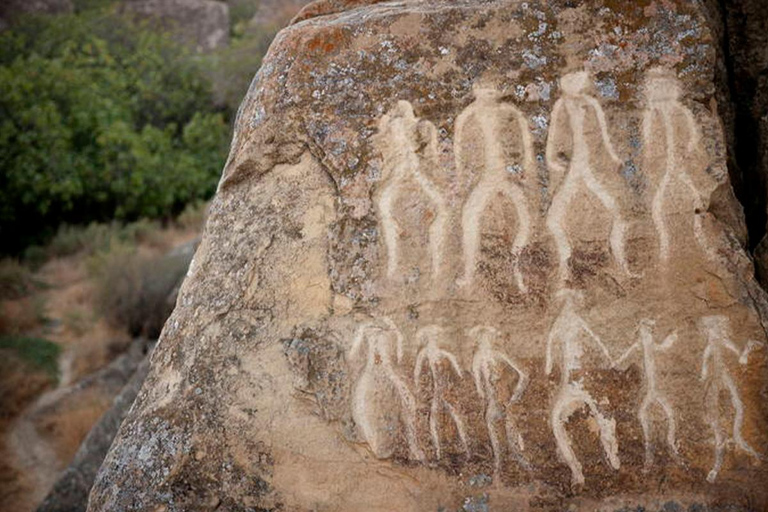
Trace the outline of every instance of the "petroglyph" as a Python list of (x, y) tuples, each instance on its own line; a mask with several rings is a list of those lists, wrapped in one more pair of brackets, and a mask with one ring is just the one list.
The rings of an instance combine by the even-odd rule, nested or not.
[(452, 419), (465, 452), (469, 455), (469, 447), (466, 426), (458, 410), (444, 398), (440, 378), (440, 365), (442, 361), (448, 361), (451, 367), (459, 379), (463, 378), (463, 373), (455, 356), (440, 347), (440, 340), (446, 338), (446, 330), (438, 326), (430, 326), (420, 329), (416, 338), (422, 348), (417, 355), (413, 378), (418, 385), (422, 370), (426, 364), (430, 372), (433, 390), (430, 409), (429, 424), (430, 433), (436, 453), (436, 457), (440, 459), (442, 455), (439, 433), (439, 416), (442, 410), (446, 411)]
[(527, 375), (517, 363), (505, 354), (493, 348), (493, 341), (501, 336), (496, 329), (486, 326), (476, 326), (468, 332), (469, 336), (475, 340), (476, 346), (472, 364), (472, 371), (477, 393), (486, 402), (485, 419), (489, 437), (494, 457), (494, 469), (497, 476), (500, 475), (502, 451), (496, 424), (503, 419), (508, 444), (511, 455), (524, 469), (530, 470), (531, 466), (523, 454), (525, 448), (522, 436), (516, 427), (513, 419), (499, 401), (494, 384), (502, 367), (507, 366), (517, 374), (518, 380), (507, 406), (518, 401), (527, 387), (528, 379)]
[(642, 319), (638, 331), (638, 339), (613, 365), (619, 366), (638, 350), (642, 350), (643, 364), (645, 379), (645, 389), (646, 393), (638, 412), (638, 417), (642, 427), (645, 447), (645, 471), (649, 470), (653, 463), (653, 452), (651, 438), (651, 424), (649, 416), (650, 409), (655, 405), (659, 406), (663, 411), (667, 419), (667, 443), (674, 457), (679, 461), (679, 454), (676, 442), (676, 422), (674, 412), (668, 400), (658, 389), (656, 371), (656, 353), (668, 350), (678, 340), (676, 331), (669, 335), (660, 343), (655, 343), (653, 335), (655, 321), (648, 319)]
[[(404, 380), (400, 377), (393, 364), (402, 362), (403, 352), (403, 337), (396, 325), (388, 317), (375, 322), (365, 323), (359, 327), (350, 350), (350, 358), (355, 359), (366, 345), (367, 350), (365, 365), (353, 389), (352, 402), (352, 417), (374, 453), (378, 457), (383, 458), (387, 456), (386, 449), (383, 445), (378, 431), (371, 419), (378, 413), (375, 399), (377, 383), (383, 380), (390, 385), (400, 401), (400, 418), (404, 427), (404, 433), (412, 459), (425, 460), (425, 456), (418, 443), (415, 424), (416, 410), (416, 401)], [(395, 354), (391, 352), (394, 344)]]
[[(479, 247), (482, 218), (491, 201), (501, 196), (513, 202), (517, 215), (517, 232), (511, 249), (514, 260), (513, 270), (519, 289), (526, 292), (526, 286), (520, 268), (520, 254), (531, 237), (531, 217), (528, 203), (522, 185), (517, 183), (524, 175), (535, 171), (533, 146), (527, 121), (518, 109), (507, 103), (501, 103), (501, 94), (494, 89), (478, 85), (474, 90), (475, 101), (466, 108), (457, 118), (455, 130), (455, 157), (457, 169), (461, 172), (468, 168), (470, 160), (479, 158), (479, 180), (470, 194), (463, 208), (462, 219), (464, 263), (464, 274), (460, 281), (461, 285), (471, 285), (474, 277)], [(505, 129), (514, 129), (521, 140), (517, 161), (511, 160), (504, 153), (510, 149), (509, 133), (505, 133)]]
[[(547, 215), (546, 224), (555, 241), (559, 259), (559, 276), (561, 283), (565, 283), (570, 276), (568, 264), (572, 251), (571, 241), (565, 227), (565, 220), (572, 202), (583, 186), (595, 196), (612, 217), (612, 228), (610, 236), (610, 245), (615, 260), (628, 275), (632, 275), (625, 256), (625, 235), (627, 224), (622, 216), (618, 202), (596, 176), (593, 166), (593, 149), (602, 145), (617, 168), (623, 163), (616, 153), (611, 142), (604, 113), (598, 101), (586, 93), (591, 80), (587, 72), (581, 71), (567, 74), (560, 79), (562, 95), (556, 102), (553, 108), (546, 150), (546, 158), (554, 190), (552, 202)], [(586, 134), (587, 115), (595, 115), (599, 128), (599, 140), (589, 140)], [(601, 172), (613, 172), (609, 168)], [(570, 158), (565, 157), (570, 151)]]
[(577, 308), (583, 307), (583, 296), (578, 292), (570, 290), (562, 290), (557, 294), (563, 303), (562, 310), (553, 325), (548, 337), (546, 353), (546, 374), (550, 375), (556, 362), (554, 361), (556, 346), (561, 345), (561, 386), (551, 412), (550, 420), (560, 455), (571, 470), (573, 484), (584, 485), (584, 477), (582, 467), (573, 450), (571, 441), (566, 429), (567, 420), (577, 411), (586, 406), (598, 425), (600, 432), (600, 440), (611, 467), (618, 470), (620, 466), (618, 455), (618, 443), (615, 432), (616, 426), (615, 420), (604, 415), (594, 398), (584, 389), (580, 380), (575, 380), (573, 374), (581, 369), (581, 357), (583, 353), (582, 337), (584, 335), (595, 344), (607, 361), (611, 362), (611, 356), (604, 344), (578, 313)]
[[(663, 175), (656, 188), (652, 202), (652, 219), (659, 238), (659, 253), (662, 264), (667, 265), (670, 255), (670, 236), (666, 218), (665, 206), (671, 198), (668, 195), (670, 187), (676, 181), (684, 185), (693, 203), (693, 222), (694, 236), (698, 244), (707, 255), (711, 257), (711, 250), (705, 236), (702, 222), (706, 206), (703, 194), (687, 171), (689, 158), (700, 144), (702, 137), (699, 126), (692, 112), (680, 102), (681, 88), (679, 82), (672, 72), (659, 68), (655, 68), (647, 72), (645, 90), (647, 105), (643, 121), (643, 137), (646, 148), (663, 145), (665, 152), (663, 160)], [(659, 122), (662, 129), (655, 129)]]
[(400, 228), (394, 216), (395, 202), (409, 182), (415, 184), (426, 197), (434, 209), (434, 217), (429, 224), (429, 248), (432, 261), (432, 276), (436, 277), (441, 269), (448, 212), (446, 202), (438, 188), (422, 171), (423, 166), (430, 163), (435, 165), (437, 140), (436, 129), (432, 123), (416, 118), (411, 104), (406, 101), (399, 101), (394, 108), (380, 119), (378, 133), (375, 140), (384, 160), (383, 179), (382, 185), (374, 195), (374, 200), (382, 231), (387, 253), (387, 276), (393, 279), (400, 267), (400, 255), (399, 246)]
[[(715, 445), (715, 463), (707, 477), (710, 484), (716, 480), (724, 462), (724, 453), (728, 443), (732, 440), (736, 448), (759, 460), (764, 458), (752, 448), (743, 437), (742, 431), (745, 409), (736, 385), (724, 360), (723, 351), (727, 350), (738, 356), (740, 365), (747, 364), (750, 353), (755, 349), (765, 344), (751, 340), (741, 352), (730, 338), (730, 322), (726, 316), (716, 315), (700, 319), (699, 328), (707, 339), (707, 345), (703, 357), (701, 380), (707, 383), (708, 420), (713, 430)], [(728, 393), (734, 412), (731, 440), (729, 440), (722, 425), (719, 402), (720, 394), (724, 390)]]

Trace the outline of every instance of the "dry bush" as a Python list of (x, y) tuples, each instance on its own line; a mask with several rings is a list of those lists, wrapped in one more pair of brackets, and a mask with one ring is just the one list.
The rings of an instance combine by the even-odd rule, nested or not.
[(30, 292), (34, 284), (30, 270), (14, 259), (8, 258), (0, 260), (0, 300), (15, 299), (23, 296)]
[(126, 328), (132, 336), (141, 336), (153, 339), (158, 337), (165, 321), (172, 311), (178, 286), (185, 275), (191, 260), (191, 253), (183, 253), (160, 257), (151, 257), (138, 253), (135, 247), (117, 244), (108, 251), (97, 254), (93, 259), (90, 266), (94, 278), (97, 303), (101, 312), (113, 326)]

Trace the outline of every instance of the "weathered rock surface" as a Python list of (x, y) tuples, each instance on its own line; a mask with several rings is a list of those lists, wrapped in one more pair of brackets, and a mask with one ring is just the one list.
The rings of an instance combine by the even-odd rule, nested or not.
[(351, 1), (327, 0), (307, 6), (294, 25), (279, 34), (239, 113), (231, 154), (199, 250), (153, 357), (151, 372), (105, 461), (90, 498), (89, 511), (124, 510), (767, 510), (767, 468), (761, 462), (768, 451), (767, 301), (744, 248), (743, 217), (728, 180), (725, 139), (715, 99), (716, 38), (698, 1)]
[(181, 42), (201, 52), (207, 52), (226, 45), (229, 40), (229, 7), (225, 3), (212, 0), (127, 0), (122, 7), (126, 12), (131, 13), (141, 18), (157, 24), (164, 29), (169, 31)]
[[(93, 428), (82, 443), (70, 465), (61, 475), (37, 510), (39, 512), (86, 512), (89, 494), (99, 469), (117, 432), (120, 425), (130, 409), (149, 370), (149, 355), (147, 355), (114, 400), (111, 407)], [(134, 353), (129, 356), (117, 359), (116, 364), (124, 364), (129, 360), (134, 367)]]

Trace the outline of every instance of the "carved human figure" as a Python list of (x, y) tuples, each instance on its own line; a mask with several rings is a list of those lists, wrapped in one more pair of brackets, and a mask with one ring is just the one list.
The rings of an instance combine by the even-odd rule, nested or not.
[(676, 442), (676, 423), (673, 409), (666, 397), (660, 392), (657, 385), (656, 362), (656, 353), (668, 350), (677, 341), (677, 333), (673, 332), (660, 343), (654, 342), (654, 331), (655, 321), (648, 319), (642, 319), (638, 331), (638, 340), (626, 350), (624, 354), (615, 362), (613, 366), (619, 366), (637, 351), (641, 349), (645, 381), (645, 395), (638, 412), (638, 417), (643, 431), (645, 450), (645, 471), (649, 470), (653, 463), (653, 452), (651, 440), (651, 424), (649, 416), (650, 409), (655, 405), (659, 406), (667, 417), (667, 443), (675, 459), (680, 460)]
[[(528, 122), (519, 110), (510, 104), (501, 102), (501, 94), (491, 87), (476, 86), (473, 91), (475, 99), (457, 118), (455, 130), (455, 158), (458, 172), (465, 172), (472, 159), (478, 160), (473, 167), (479, 169), (479, 179), (463, 207), (462, 216), (464, 272), (459, 284), (471, 285), (474, 279), (480, 240), (482, 218), (490, 202), (500, 197), (504, 197), (511, 201), (517, 211), (517, 232), (511, 249), (514, 260), (513, 270), (519, 289), (526, 292), (526, 286), (520, 268), (520, 253), (528, 243), (531, 235), (531, 217), (528, 203), (521, 182), (524, 175), (535, 172), (533, 148)], [(504, 131), (508, 129), (515, 130), (520, 141), (519, 150), (516, 154), (517, 161), (508, 158), (505, 152), (509, 150), (515, 137)]]
[(615, 432), (616, 426), (615, 420), (604, 415), (598, 406), (596, 400), (584, 389), (581, 379), (573, 375), (581, 370), (581, 357), (583, 353), (583, 339), (593, 342), (607, 361), (612, 362), (607, 348), (579, 314), (577, 310), (583, 306), (583, 297), (581, 293), (571, 290), (562, 290), (558, 294), (563, 304), (562, 308), (549, 333), (546, 352), (546, 374), (550, 375), (555, 364), (555, 352), (557, 345), (561, 347), (560, 361), (561, 383), (550, 417), (551, 425), (557, 444), (559, 453), (571, 470), (573, 483), (579, 485), (585, 483), (582, 467), (573, 450), (571, 441), (566, 429), (567, 420), (576, 412), (586, 406), (598, 425), (602, 446), (612, 468), (619, 469), (618, 444)]
[(414, 373), (414, 379), (418, 386), (422, 371), (426, 365), (429, 370), (433, 388), (429, 419), (430, 434), (436, 451), (436, 455), (439, 460), (442, 455), (439, 432), (439, 415), (444, 409), (452, 419), (465, 452), (469, 454), (469, 446), (466, 427), (458, 410), (444, 398), (440, 375), (440, 365), (442, 361), (447, 361), (459, 379), (463, 378), (463, 373), (455, 356), (446, 350), (440, 347), (440, 340), (447, 336), (444, 328), (437, 326), (429, 326), (418, 330), (417, 338), (421, 348), (417, 355)]
[(374, 196), (374, 201), (382, 231), (387, 253), (387, 276), (392, 279), (400, 268), (399, 225), (395, 219), (394, 210), (396, 200), (409, 184), (415, 184), (434, 209), (434, 216), (429, 226), (429, 246), (433, 278), (439, 274), (442, 263), (446, 225), (448, 214), (446, 201), (435, 183), (423, 172), (425, 165), (434, 165), (437, 157), (437, 140), (436, 129), (432, 123), (416, 118), (411, 104), (406, 101), (398, 101), (395, 107), (382, 117), (379, 123), (379, 132), (376, 137), (376, 143), (383, 156), (383, 183)]
[(662, 176), (655, 189), (652, 204), (652, 219), (659, 238), (659, 253), (662, 264), (666, 265), (670, 256), (670, 238), (665, 207), (669, 204), (680, 203), (679, 199), (671, 195), (671, 188), (676, 182), (683, 185), (683, 189), (691, 200), (693, 209), (693, 226), (695, 239), (704, 252), (708, 254), (710, 250), (705, 237), (702, 222), (706, 205), (702, 191), (706, 184), (707, 175), (702, 171), (690, 173), (690, 162), (695, 160), (695, 152), (700, 146), (702, 135), (693, 113), (681, 103), (681, 89), (679, 81), (672, 73), (661, 68), (653, 68), (646, 75), (645, 92), (647, 103), (643, 121), (643, 135), (646, 152), (662, 147), (665, 149), (658, 166), (662, 169)]
[[(476, 343), (472, 366), (472, 371), (477, 393), (486, 402), (485, 419), (494, 458), (494, 469), (497, 477), (500, 473), (502, 451), (496, 424), (500, 421), (504, 421), (505, 431), (510, 452), (517, 462), (525, 469), (531, 470), (530, 464), (523, 455), (524, 447), (524, 441), (516, 427), (513, 419), (507, 412), (507, 407), (520, 399), (528, 384), (528, 376), (517, 363), (505, 354), (493, 348), (493, 341), (501, 335), (496, 329), (486, 326), (476, 326), (468, 332), (469, 336), (474, 339)], [(517, 374), (517, 383), (506, 407), (500, 403), (494, 384), (505, 366)]]
[[(562, 285), (570, 278), (569, 262), (572, 252), (571, 242), (565, 227), (565, 223), (571, 203), (578, 193), (584, 188), (596, 197), (612, 217), (612, 228), (610, 236), (610, 246), (614, 257), (624, 272), (631, 275), (625, 254), (625, 235), (627, 224), (623, 218), (618, 201), (596, 176), (594, 152), (602, 146), (616, 167), (622, 164), (611, 142), (604, 113), (598, 101), (587, 93), (591, 79), (586, 71), (568, 73), (559, 80), (562, 94), (553, 107), (546, 151), (546, 159), (550, 174), (550, 180), (553, 196), (546, 220), (547, 227), (555, 241), (559, 259), (559, 276)], [(588, 116), (594, 116), (600, 129), (594, 138), (588, 137)]]
[(724, 360), (724, 351), (729, 351), (738, 357), (739, 363), (743, 365), (747, 364), (750, 353), (756, 348), (765, 344), (755, 341), (750, 341), (741, 352), (730, 338), (730, 324), (727, 316), (718, 315), (703, 317), (699, 322), (699, 328), (708, 341), (703, 357), (701, 380), (707, 383), (708, 420), (713, 430), (715, 441), (715, 462), (706, 479), (711, 483), (715, 481), (722, 467), (726, 445), (729, 441), (721, 423), (719, 400), (722, 390), (728, 393), (734, 412), (732, 431), (732, 440), (737, 448), (757, 459), (763, 458), (743, 438), (742, 430), (745, 410), (736, 385)]
[(424, 460), (425, 456), (418, 443), (415, 422), (417, 408), (415, 399), (404, 380), (399, 376), (394, 366), (395, 362), (401, 363), (403, 355), (403, 337), (396, 325), (388, 317), (377, 321), (365, 323), (359, 327), (350, 350), (350, 358), (354, 359), (362, 352), (365, 344), (367, 352), (365, 365), (353, 389), (352, 404), (352, 416), (372, 450), (379, 457), (386, 457), (386, 451), (380, 440), (380, 435), (371, 418), (376, 416), (376, 401), (369, 398), (382, 380), (390, 386), (400, 402), (400, 416), (411, 457), (417, 460)]

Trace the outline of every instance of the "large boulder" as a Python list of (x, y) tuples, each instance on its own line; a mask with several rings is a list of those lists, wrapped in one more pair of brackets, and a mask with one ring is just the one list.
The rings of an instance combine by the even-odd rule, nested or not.
[(226, 3), (213, 0), (126, 0), (122, 7), (124, 11), (168, 31), (180, 42), (200, 52), (206, 52), (214, 50), (228, 44), (230, 27), (229, 16), (229, 9)]
[(728, 177), (724, 134), (715, 99), (716, 38), (700, 4), (686, 0), (645, 1), (433, 0), (392, 2), (328, 0), (311, 4), (276, 39), (239, 112), (232, 149), (202, 241), (154, 355), (151, 372), (106, 459), (91, 494), (88, 511), (327, 510), (768, 510), (767, 467), (760, 464), (768, 450), (767, 300), (744, 248), (743, 216)]

